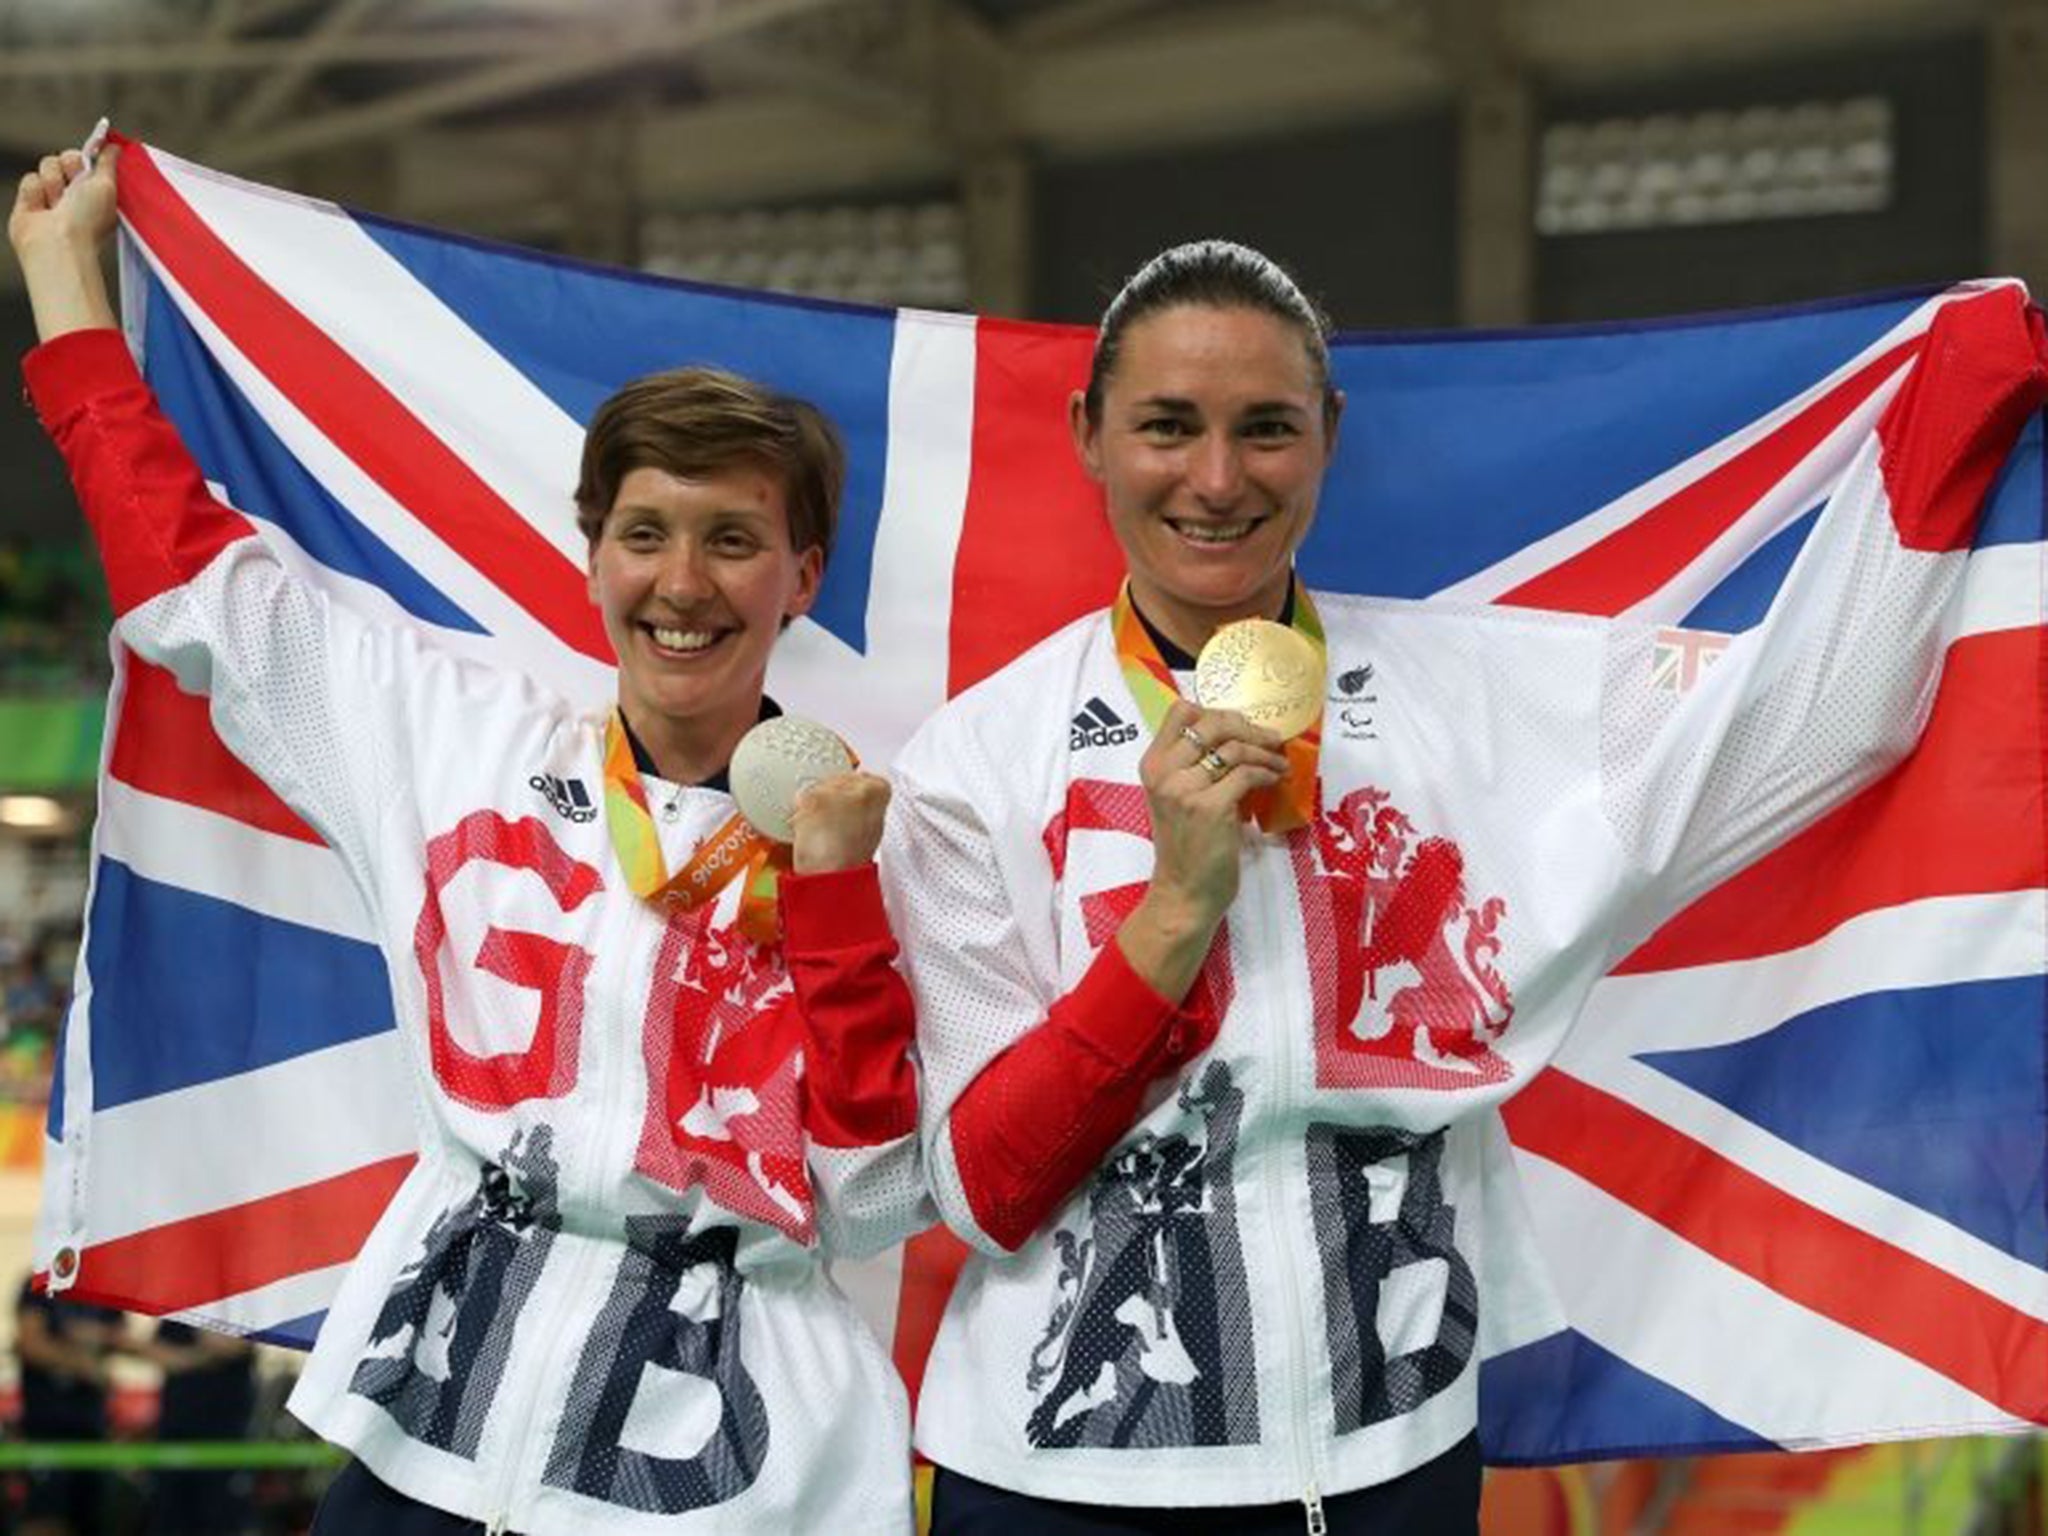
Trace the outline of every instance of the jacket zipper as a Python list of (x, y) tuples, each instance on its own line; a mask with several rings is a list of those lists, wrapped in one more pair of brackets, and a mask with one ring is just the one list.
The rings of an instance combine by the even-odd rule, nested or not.
[[(559, 1288), (559, 1298), (546, 1319), (545, 1330), (533, 1325), (539, 1320), (527, 1315), (519, 1321), (536, 1342), (532, 1371), (511, 1383), (518, 1396), (513, 1429), (504, 1442), (508, 1453), (496, 1481), (496, 1493), (489, 1507), (494, 1511), (484, 1523), (487, 1536), (502, 1536), (510, 1529), (511, 1511), (523, 1469), (534, 1464), (530, 1444), (542, 1390), (560, 1379), (558, 1356), (568, 1341), (577, 1337), (577, 1329), (564, 1326), (577, 1298), (588, 1296), (589, 1273), (597, 1245), (584, 1241), (575, 1255), (564, 1253), (558, 1257), (570, 1269), (570, 1280)], [(556, 1232), (557, 1243), (564, 1236)]]
[[(1309, 1533), (1319, 1536), (1327, 1529), (1307, 1426), (1311, 1413), (1304, 1363), (1307, 1357), (1300, 1307), (1300, 1280), (1291, 1233), (1285, 1230), (1284, 1214), (1287, 1210), (1285, 1170), (1280, 1152), (1269, 1153), (1267, 1168), (1268, 1206), (1282, 1272), (1281, 1301), (1286, 1320), (1287, 1350), (1284, 1373), (1288, 1397), (1289, 1423)], [(1283, 1003), (1274, 1031), (1274, 1110), (1284, 1123), (1292, 1104), (1293, 1044)], [(1267, 888), (1261, 915), (1283, 908), (1286, 892), (1270, 874), (1277, 844), (1253, 841), (1258, 880)], [(1261, 933), (1263, 954), (1287, 953), (1291, 970), (1306, 974), (1305, 965), (1292, 965), (1295, 958), (1275, 932)]]
[[(521, 1392), (514, 1431), (505, 1442), (510, 1452), (498, 1479), (492, 1514), (485, 1523), (486, 1536), (506, 1536), (522, 1468), (532, 1464), (529, 1442), (542, 1388), (560, 1379), (555, 1358), (576, 1329), (560, 1326), (577, 1299), (588, 1294), (588, 1274), (596, 1248), (584, 1243), (576, 1257), (562, 1256), (572, 1267), (573, 1284), (564, 1285), (546, 1331), (533, 1331), (540, 1342), (534, 1372), (515, 1388)], [(605, 1133), (616, 1117), (615, 1106), (597, 1099), (583, 1100), (588, 1116), (577, 1139), (577, 1168), (590, 1167), (593, 1176), (609, 1165), (603, 1157)], [(601, 925), (600, 952), (616, 958), (612, 967), (622, 970), (631, 965), (630, 929), (638, 908), (626, 902), (614, 907), (608, 921)], [(579, 1086), (595, 1089), (607, 1098), (616, 1091), (607, 1040), (602, 1029), (579, 1031), (579, 1043), (592, 1042), (587, 1078), (579, 1068)], [(565, 1134), (558, 1201), (566, 1207), (572, 1166)], [(590, 984), (613, 983), (614, 996), (627, 996), (618, 979), (599, 971)], [(590, 1017), (602, 1017), (602, 1007), (591, 1010)], [(620, 893), (608, 886), (605, 895), (615, 897)]]

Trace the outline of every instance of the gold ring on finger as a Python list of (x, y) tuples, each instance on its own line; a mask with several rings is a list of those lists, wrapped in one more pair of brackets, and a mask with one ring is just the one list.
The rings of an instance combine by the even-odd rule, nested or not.
[(1207, 749), (1198, 760), (1199, 765), (1208, 773), (1212, 781), (1220, 781), (1231, 770), (1228, 762), (1213, 749)]

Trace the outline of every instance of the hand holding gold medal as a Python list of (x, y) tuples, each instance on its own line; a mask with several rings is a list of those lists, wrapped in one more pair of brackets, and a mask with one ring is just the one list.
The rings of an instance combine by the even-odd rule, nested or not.
[(849, 868), (871, 861), (879, 842), (890, 788), (884, 778), (858, 771), (855, 757), (840, 737), (815, 721), (784, 715), (764, 720), (748, 731), (735, 748), (728, 771), (733, 797), (742, 815), (763, 836), (792, 848), (792, 867), (801, 874)]
[(1246, 619), (1220, 627), (1203, 647), (1197, 660), (1194, 678), (1195, 696), (1204, 709), (1235, 711), (1252, 724), (1275, 732), (1283, 741), (1299, 736), (1318, 721), (1323, 707), (1325, 661), (1322, 649), (1295, 628), (1265, 619)]
[(1235, 767), (1253, 767), (1278, 776), (1253, 785), (1240, 780), (1231, 800), (1238, 814), (1254, 819), (1267, 834), (1284, 834), (1307, 823), (1315, 814), (1319, 792), (1319, 746), (1326, 663), (1322, 628), (1309, 592), (1295, 584), (1290, 624), (1251, 618), (1224, 625), (1213, 632), (1197, 658), (1194, 687), (1199, 714), (1180, 699), (1175, 680), (1137, 612), (1127, 583), (1111, 610), (1112, 633), (1121, 669), (1146, 723), (1160, 733), (1140, 770), (1158, 824), (1169, 772), (1194, 767), (1214, 786), (1230, 786)]
[[(1325, 650), (1318, 640), (1289, 625), (1257, 618), (1229, 623), (1213, 633), (1197, 658), (1193, 690), (1204, 709), (1231, 711), (1282, 739), (1289, 766), (1282, 783), (1247, 797), (1240, 809), (1271, 832), (1302, 824), (1313, 814), (1326, 669)], [(1200, 764), (1219, 780), (1212, 750)]]

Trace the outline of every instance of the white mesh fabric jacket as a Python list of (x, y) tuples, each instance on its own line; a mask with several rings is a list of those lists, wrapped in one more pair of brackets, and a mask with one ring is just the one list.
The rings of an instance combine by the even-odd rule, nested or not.
[[(206, 697), (221, 738), (331, 844), (361, 895), (389, 970), (419, 1135), (419, 1157), (339, 1289), (290, 1408), (400, 1491), (444, 1510), (530, 1536), (702, 1532), (905, 1532), (912, 1527), (907, 1398), (885, 1353), (826, 1273), (829, 1255), (877, 1251), (923, 1225), (916, 1137), (834, 1149), (804, 1132), (802, 1033), (781, 946), (751, 946), (733, 929), (739, 883), (696, 913), (658, 909), (628, 889), (601, 815), (603, 726), (518, 678), (450, 659), (407, 630), (370, 625), (294, 578), (206, 492), (111, 331), (43, 349), (37, 403), (71, 459), (115, 584), (120, 639)], [(662, 836), (671, 869), (734, 811), (724, 792), (686, 787)], [(182, 570), (175, 550), (212, 539), (221, 547)], [(857, 880), (827, 901), (858, 906)], [(875, 923), (880, 894), (863, 874)]]
[[(1245, 831), (1239, 892), (1225, 919), (1227, 962), (1204, 977), (1225, 1008), (1214, 1045), (1154, 1084), (1138, 1124), (1013, 1255), (982, 1230), (954, 1143), (961, 1093), (1076, 986), (1153, 869), (1138, 763), (1149, 733), (1103, 726), (1139, 720), (1103, 613), (1078, 621), (949, 704), (903, 751), (882, 864), (919, 1009), (927, 1164), (944, 1219), (977, 1249), (950, 1300), (922, 1386), (916, 1443), (933, 1462), (979, 1480), (1063, 1501), (1167, 1506), (1281, 1502), (1377, 1485), (1436, 1457), (1474, 1430), (1479, 1356), (1559, 1326), (1536, 1269), (1495, 1110), (1554, 1055), (1596, 980), (1667, 916), (1881, 773), (1911, 746), (1929, 708), (1982, 481), (2041, 398), (2037, 350), (2015, 299), (1993, 345), (1929, 343), (1918, 384), (1854, 455), (1766, 619), (1690, 681), (1668, 652), (1688, 638), (1647, 624), (1504, 609), (1317, 596), (1329, 646), (1318, 821), (1283, 838)], [(1962, 515), (1945, 542), (1925, 526)]]

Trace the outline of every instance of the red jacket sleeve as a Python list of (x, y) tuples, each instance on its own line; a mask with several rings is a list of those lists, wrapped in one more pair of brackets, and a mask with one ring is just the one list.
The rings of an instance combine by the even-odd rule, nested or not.
[(247, 520), (212, 498), (197, 467), (136, 368), (121, 334), (109, 328), (71, 332), (32, 350), (23, 361), (24, 381), (40, 420), (62, 454), (99, 547), (115, 612), (121, 615), (201, 572), (222, 548), (254, 532)]
[(917, 1081), (910, 1053), (914, 1035), (914, 1010), (909, 991), (893, 964), (898, 949), (889, 925), (873, 863), (850, 870), (782, 877), (779, 891), (785, 959), (806, 1033), (805, 1129), (823, 1147), (846, 1148), (879, 1145), (913, 1133), (918, 1119)]
[(978, 1226), (1005, 1249), (1017, 1250), (1141, 1117), (1147, 1086), (1209, 1047), (1219, 1026), (1199, 981), (1187, 1006), (1175, 1007), (1138, 977), (1114, 939), (1103, 945), (1077, 987), (1053, 1005), (1044, 1023), (1026, 1033), (979, 1072), (954, 1106), (948, 1123), (960, 1181)]

